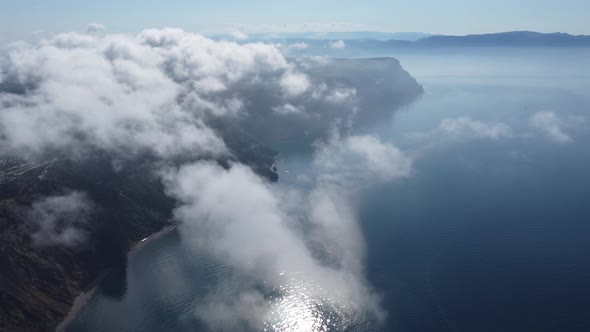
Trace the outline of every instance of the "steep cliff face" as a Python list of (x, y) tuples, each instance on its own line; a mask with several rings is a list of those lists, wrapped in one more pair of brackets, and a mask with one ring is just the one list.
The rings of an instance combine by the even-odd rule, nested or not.
[(323, 139), (337, 131), (344, 135), (353, 133), (390, 118), (393, 112), (417, 99), (424, 91), (422, 86), (403, 68), (398, 60), (393, 58), (348, 59), (331, 59), (299, 58), (293, 60), (298, 72), (305, 74), (309, 81), (306, 92), (290, 97), (285, 101), (280, 86), (263, 81), (238, 87), (237, 91), (248, 100), (248, 116), (237, 119), (237, 124), (259, 139), (267, 143), (293, 140), (311, 142), (317, 139)]

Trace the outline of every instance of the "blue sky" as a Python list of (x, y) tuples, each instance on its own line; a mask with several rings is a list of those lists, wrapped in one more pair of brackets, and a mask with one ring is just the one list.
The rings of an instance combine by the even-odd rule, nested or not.
[(144, 28), (171, 26), (204, 33), (242, 31), (248, 32), (319, 31), (345, 31), (360, 30), (383, 31), (415, 31), (442, 34), (463, 34), (518, 30), (531, 30), (545, 32), (567, 32), (575, 34), (590, 34), (590, 0), (398, 0), (367, 0), (361, 1), (339, 0), (309, 0), (287, 1), (256, 0), (244, 1), (233, 0), (169, 1), (143, 0), (107, 0), (95, 1), (63, 0), (0, 0), (0, 38), (7, 39), (25, 38), (34, 32), (42, 31), (50, 33), (78, 30), (84, 30), (87, 23), (95, 22), (104, 24), (110, 32), (137, 32)]

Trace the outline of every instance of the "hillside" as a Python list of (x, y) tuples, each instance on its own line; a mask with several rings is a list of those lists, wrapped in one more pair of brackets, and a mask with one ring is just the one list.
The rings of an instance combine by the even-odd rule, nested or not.
[[(41, 331), (53, 329), (69, 311), (76, 296), (85, 288), (105, 269), (126, 263), (127, 250), (135, 243), (166, 226), (169, 222), (175, 205), (172, 199), (165, 195), (163, 187), (155, 173), (157, 161), (139, 156), (132, 158), (110, 155), (100, 151), (90, 151), (77, 159), (54, 157), (35, 162), (5, 159), (0, 164), (0, 259), (1, 263), (0, 280), (0, 331)], [(86, 241), (74, 246), (36, 246), (34, 237), (38, 232), (39, 224), (31, 218), (31, 206), (45, 197), (67, 195), (74, 192), (84, 192), (93, 204), (88, 220), (72, 220), (78, 228), (83, 229)], [(275, 154), (272, 150), (261, 147), (235, 132), (227, 144), (233, 147), (239, 161), (248, 164), (260, 174), (274, 182), (279, 178), (271, 169)], [(218, 160), (223, 164), (227, 164), (227, 160)]]

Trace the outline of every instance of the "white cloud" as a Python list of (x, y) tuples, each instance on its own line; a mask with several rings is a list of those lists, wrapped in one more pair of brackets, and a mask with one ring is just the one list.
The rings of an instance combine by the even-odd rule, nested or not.
[(542, 132), (549, 138), (557, 143), (568, 143), (572, 141), (571, 136), (566, 133), (563, 129), (563, 123), (561, 119), (553, 112), (538, 112), (533, 115), (530, 120), (531, 125), (538, 130)]
[(362, 274), (365, 249), (365, 244), (354, 207), (355, 198), (358, 192), (380, 183), (392, 181), (396, 179), (409, 176), (412, 168), (412, 160), (393, 145), (387, 144), (372, 136), (352, 136), (341, 139), (332, 139), (328, 143), (319, 145), (315, 153), (313, 164), (317, 173), (314, 187), (309, 194), (309, 221), (313, 228), (310, 236), (317, 244), (325, 249), (345, 271), (352, 271), (356, 274)]
[(291, 50), (303, 50), (308, 48), (309, 46), (307, 43), (303, 42), (296, 42), (298, 43), (293, 43), (288, 45), (287, 48)]
[(237, 40), (245, 40), (249, 39), (249, 36), (245, 33), (241, 31), (237, 30), (238, 31), (234, 31), (230, 34)]
[(87, 25), (87, 32), (90, 33), (95, 33), (104, 31), (106, 29), (104, 25), (99, 23), (91, 23)]
[[(365, 86), (359, 87), (356, 80), (361, 74), (347, 74), (345, 61), (335, 61), (324, 59), (286, 59), (275, 46), (258, 43), (239, 44), (225, 41), (216, 41), (180, 30), (167, 28), (159, 30), (145, 30), (137, 36), (67, 33), (43, 40), (34, 45), (16, 44), (0, 53), (0, 100), (3, 110), (0, 114), (0, 154), (35, 155), (51, 150), (77, 154), (84, 149), (96, 148), (127, 153), (147, 152), (165, 158), (181, 155), (195, 157), (229, 154), (223, 140), (207, 125), (214, 118), (231, 117), (243, 125), (248, 117), (281, 121), (278, 115), (304, 109), (311, 117), (297, 119), (296, 123), (281, 123), (285, 135), (305, 135), (310, 138), (323, 137), (334, 126), (348, 131), (357, 113)], [(375, 85), (375, 89), (391, 89), (385, 85)], [(370, 60), (357, 60), (361, 66)], [(301, 98), (309, 92), (311, 98)], [(372, 64), (369, 69), (378, 72)]]
[(495, 140), (512, 136), (512, 130), (508, 125), (498, 122), (485, 122), (472, 119), (468, 117), (459, 117), (461, 118), (447, 119), (442, 120), (438, 128), (439, 131), (454, 135), (471, 135), (480, 138), (486, 138)]
[(447, 140), (456, 139), (485, 139), (496, 140), (513, 137), (513, 129), (508, 125), (501, 122), (487, 122), (473, 119), (469, 117), (460, 117), (456, 118), (449, 118), (441, 120), (438, 126), (433, 130), (426, 132), (416, 132), (407, 134), (408, 137), (421, 140), (432, 140), (435, 144), (439, 144)]
[[(315, 180), (310, 191), (293, 188), (289, 191), (279, 192), (254, 174), (249, 168), (236, 164), (226, 170), (213, 163), (199, 163), (165, 171), (163, 177), (168, 193), (179, 201), (180, 205), (175, 212), (176, 217), (184, 222), (180, 229), (183, 240), (201, 252), (206, 251), (257, 280), (265, 280), (265, 287), (280, 293), (281, 300), (261, 301), (262, 297), (256, 290), (246, 288), (227, 298), (215, 297), (198, 306), (197, 316), (209, 323), (211, 327), (226, 330), (243, 323), (258, 329), (273, 319), (271, 314), (285, 305), (302, 311), (301, 317), (294, 318), (298, 325), (306, 325), (304, 312), (309, 309), (309, 301), (334, 307), (340, 314), (369, 315), (374, 318), (384, 318), (379, 298), (372, 290), (365, 278), (363, 269), (365, 246), (353, 202), (358, 191), (371, 185), (405, 176), (410, 173), (412, 161), (396, 148), (370, 136), (355, 136), (347, 138), (331, 140), (319, 147), (314, 159)], [(318, 260), (314, 253), (320, 249), (328, 261)], [(291, 289), (286, 280), (295, 280), (295, 288)], [(298, 295), (303, 284), (306, 290), (303, 298)]]
[(305, 111), (303, 107), (298, 107), (291, 104), (286, 104), (282, 105), (273, 107), (273, 112), (280, 115), (299, 114), (303, 114)]
[(85, 238), (84, 232), (80, 230), (77, 226), (86, 223), (89, 215), (92, 211), (91, 204), (83, 193), (77, 192), (73, 192), (69, 194), (61, 196), (49, 196), (34, 202), (31, 207), (29, 213), (29, 218), (35, 229), (31, 236), (34, 245), (41, 246), (50, 246), (57, 245), (74, 246), (80, 244)]
[(353, 136), (331, 141), (327, 144), (319, 144), (314, 160), (315, 167), (320, 170), (321, 181), (348, 187), (352, 187), (360, 185), (371, 185), (377, 182), (390, 181), (397, 178), (409, 175), (412, 165), (412, 160), (394, 146), (383, 143), (378, 139), (372, 136)]
[[(227, 42), (216, 42), (201, 36), (174, 29), (144, 30), (137, 38), (120, 35), (99, 36), (73, 33), (61, 34), (33, 45), (18, 44), (0, 54), (0, 86), (9, 91), (0, 95), (0, 100), (3, 110), (0, 114), (0, 153), (21, 155), (41, 153), (49, 149), (75, 152), (88, 147), (99, 147), (109, 150), (148, 151), (164, 157), (175, 155), (217, 155), (226, 153), (224, 142), (203, 122), (208, 116), (236, 115), (244, 110), (244, 101), (237, 96), (219, 96), (244, 78), (270, 74), (277, 80), (287, 68), (287, 62), (277, 49), (270, 45), (258, 44), (239, 45)], [(304, 75), (291, 71), (285, 80), (288, 92), (297, 93), (309, 83)]]
[(335, 89), (329, 92), (326, 96), (326, 101), (337, 104), (342, 103), (354, 101), (356, 97), (356, 89), (352, 88), (335, 88)]
[[(265, 280), (275, 278), (277, 271), (288, 270), (308, 270), (316, 264), (308, 254), (300, 235), (291, 232), (270, 185), (253, 173), (249, 168), (238, 164), (226, 170), (213, 163), (200, 163), (182, 167), (177, 171), (170, 171), (164, 175), (165, 183), (171, 194), (184, 204), (175, 211), (177, 217), (186, 223), (181, 227), (192, 235), (187, 240), (193, 242), (198, 248), (209, 251), (228, 262)], [(241, 243), (237, 249), (235, 243)]]
[(223, 81), (216, 77), (206, 77), (201, 79), (194, 81), (193, 86), (196, 91), (200, 91), (204, 93), (212, 93), (219, 92), (227, 90), (227, 86), (225, 85)]
[[(224, 168), (213, 162), (194, 162), (204, 156), (218, 156), (231, 153), (209, 124), (218, 119), (247, 124), (249, 114), (265, 121), (256, 125), (273, 126), (273, 119), (288, 125), (272, 129), (286, 136), (292, 133), (302, 137), (310, 131), (327, 135), (327, 131), (344, 132), (357, 113), (359, 94), (374, 88), (389, 89), (389, 85), (355, 85), (359, 76), (380, 73), (392, 63), (362, 59), (361, 64), (370, 63), (369, 71), (342, 72), (342, 68), (350, 68), (348, 60), (329, 61), (324, 59), (287, 60), (274, 46), (256, 43), (242, 45), (224, 41), (218, 42), (176, 29), (144, 30), (137, 36), (66, 33), (31, 45), (20, 44), (0, 55), (0, 153), (21, 155), (59, 151), (64, 153), (91, 148), (125, 152), (150, 152), (162, 161), (181, 156), (194, 161), (160, 171), (167, 193), (179, 203), (174, 215), (184, 222), (180, 229), (184, 241), (278, 291), (284, 301), (294, 301), (304, 313), (309, 307), (297, 291), (279, 288), (287, 278), (303, 283), (315, 303), (326, 303), (342, 314), (365, 312), (383, 318), (379, 300), (364, 276), (364, 242), (354, 207), (355, 195), (368, 186), (408, 175), (413, 161), (398, 149), (370, 136), (337, 137), (317, 146), (309, 187), (286, 193), (272, 186), (246, 166), (236, 163)], [(247, 287), (231, 299), (213, 298), (196, 312), (197, 316), (222, 329), (234, 326), (226, 317), (258, 328), (267, 320), (269, 312), (286, 302), (261, 302), (259, 294)], [(63, 235), (53, 226), (59, 215), (48, 219), (44, 232), (65, 243), (76, 237), (71, 233)], [(41, 202), (37, 213), (47, 215), (44, 206), (67, 206), (63, 197)], [(315, 250), (324, 250), (329, 262), (318, 259)], [(309, 111), (311, 117), (281, 117)], [(86, 209), (62, 209), (65, 214)], [(295, 200), (282, 200), (287, 195)], [(415, 90), (419, 86), (408, 83)]]
[(283, 91), (287, 96), (292, 97), (298, 96), (306, 92), (309, 88), (311, 84), (307, 75), (300, 73), (291, 71), (287, 71), (281, 78), (279, 83)]
[(239, 45), (235, 43), (222, 41), (217, 42), (199, 35), (187, 33), (181, 30), (168, 28), (160, 30), (146, 30), (138, 36), (142, 42), (158, 50), (166, 59), (169, 63), (167, 69), (170, 76), (177, 81), (197, 80), (213, 77), (218, 79), (226, 84), (234, 83), (248, 75), (255, 73), (259, 74), (272, 72), (286, 68), (287, 62), (278, 49), (270, 45), (258, 43)]
[(339, 40), (330, 43), (330, 47), (336, 49), (342, 49), (346, 47), (346, 45), (344, 41), (343, 40)]

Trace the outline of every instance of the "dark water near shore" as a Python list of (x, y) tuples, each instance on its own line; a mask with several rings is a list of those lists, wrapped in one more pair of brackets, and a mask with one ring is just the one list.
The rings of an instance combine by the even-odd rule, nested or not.
[[(491, 58), (479, 55), (438, 58), (430, 56), (400, 55), (402, 63), (424, 86), (426, 92), (423, 98), (369, 131), (398, 146), (415, 159), (413, 175), (367, 191), (360, 202), (360, 217), (368, 247), (367, 274), (371, 284), (384, 296), (383, 305), (388, 312), (386, 330), (406, 332), (443, 331), (590, 331), (590, 142), (590, 62), (583, 54), (553, 54), (549, 57), (535, 57), (529, 61), (520, 55)], [(239, 274), (223, 264), (186, 248), (176, 230), (130, 255), (126, 271), (112, 271), (67, 331), (200, 331), (205, 329), (194, 316), (195, 303), (211, 290), (226, 291), (242, 282)], [(493, 139), (467, 133), (448, 138), (435, 131), (441, 120), (459, 117), (489, 123), (501, 122), (513, 129), (509, 136)], [(553, 112), (561, 121), (561, 128), (572, 140), (561, 143), (531, 125), (531, 117), (537, 112)], [(292, 185), (307, 166), (310, 158), (283, 153), (280, 161), (281, 185)]]

